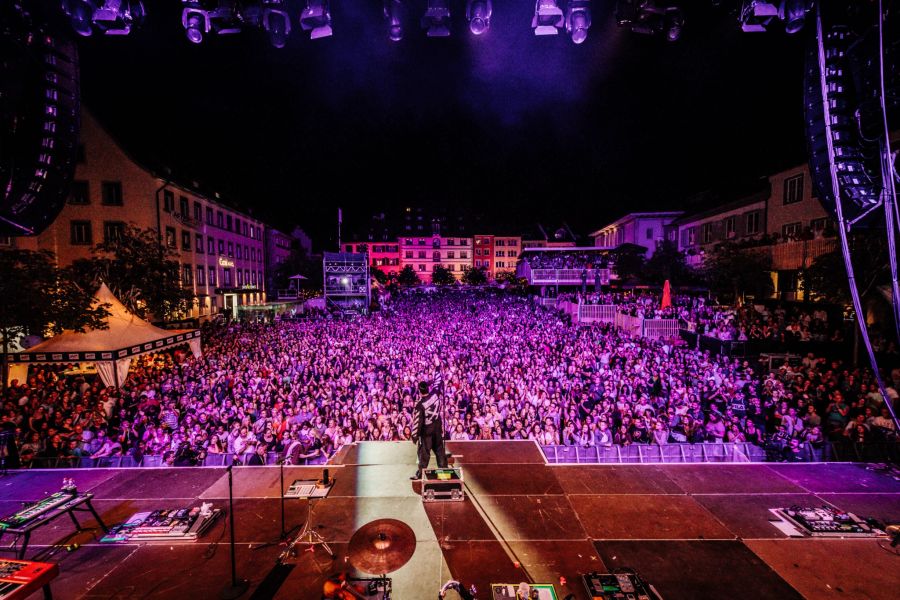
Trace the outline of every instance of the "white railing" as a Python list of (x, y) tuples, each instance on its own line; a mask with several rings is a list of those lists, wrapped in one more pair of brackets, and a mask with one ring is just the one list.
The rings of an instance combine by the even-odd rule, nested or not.
[(616, 305), (600, 305), (580, 304), (578, 307), (578, 323), (585, 323), (598, 322), (611, 323), (615, 322), (616, 310)]
[(643, 321), (642, 326), (642, 336), (646, 338), (657, 339), (663, 339), (667, 340), (679, 337), (679, 321), (676, 319), (648, 319)]
[(555, 284), (572, 285), (578, 285), (584, 283), (588, 285), (593, 285), (597, 274), (599, 274), (602, 285), (608, 285), (610, 278), (610, 269), (586, 269), (586, 278), (582, 280), (582, 274), (585, 273), (585, 269), (534, 269), (523, 267), (521, 271), (522, 275), (528, 278), (529, 283), (533, 285)]

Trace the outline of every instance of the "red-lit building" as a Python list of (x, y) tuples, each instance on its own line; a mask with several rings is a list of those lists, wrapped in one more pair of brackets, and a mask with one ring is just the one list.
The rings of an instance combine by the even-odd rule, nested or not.
[(500, 272), (515, 272), (517, 262), (522, 246), (522, 240), (521, 236), (477, 235), (474, 238), (474, 249), (473, 266), (485, 270), (489, 280), (493, 280)]
[(376, 269), (381, 271), (386, 274), (397, 273), (402, 269), (400, 257), (400, 245), (394, 241), (386, 241), (382, 242), (353, 242), (342, 244), (342, 251), (350, 253), (367, 253), (370, 269)]

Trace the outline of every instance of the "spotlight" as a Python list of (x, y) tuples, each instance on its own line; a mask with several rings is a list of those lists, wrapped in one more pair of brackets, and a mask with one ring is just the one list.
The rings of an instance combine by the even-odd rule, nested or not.
[(567, 6), (565, 23), (567, 32), (575, 44), (581, 44), (586, 40), (589, 29), (591, 25), (591, 15), (590, 0), (569, 0)]
[(306, 8), (301, 12), (300, 22), (301, 26), (304, 31), (311, 31), (310, 35), (310, 39), (317, 39), (325, 37), (329, 37), (333, 34), (332, 25), (332, 19), (328, 0), (306, 0)]
[(262, 0), (261, 5), (248, 7), (245, 11), (245, 18), (250, 14), (254, 15), (253, 21), (267, 32), (271, 44), (277, 48), (284, 48), (291, 30), (290, 18), (285, 5), (285, 0)]
[(238, 10), (236, 4), (230, 0), (216, 0), (210, 1), (182, 0), (183, 5), (182, 22), (187, 38), (193, 43), (199, 43), (203, 41), (204, 35), (211, 32), (222, 35), (239, 33), (241, 29), (242, 16)]
[(491, 0), (467, 0), (466, 9), (466, 19), (469, 24), (469, 28), (472, 34), (476, 35), (480, 35), (486, 32), (490, 27), (490, 21), (492, 14), (492, 4)]
[(618, 0), (616, 8), (616, 19), (619, 27), (629, 27), (633, 32), (650, 35), (664, 34), (668, 41), (675, 41), (680, 38), (684, 23), (683, 13), (679, 7), (667, 4), (663, 5), (657, 4), (657, 0)]
[(421, 20), (421, 27), (427, 30), (427, 37), (445, 37), (450, 36), (450, 12), (448, 0), (428, 0), (426, 11)]
[(126, 35), (130, 33), (132, 26), (141, 26), (145, 15), (143, 4), (140, 0), (63, 0), (62, 5), (63, 10), (70, 19), (72, 26), (79, 35), (90, 36), (94, 28), (107, 35)]
[(778, 17), (779, 10), (775, 3), (763, 0), (744, 0), (741, 7), (740, 18), (741, 25), (744, 32), (762, 32), (766, 31), (771, 22)]
[(781, 5), (779, 13), (780, 18), (784, 21), (784, 25), (786, 33), (791, 34), (798, 33), (803, 27), (805, 23), (805, 18), (809, 8), (808, 2), (804, 0), (784, 0)]
[(565, 26), (565, 18), (563, 12), (558, 5), (558, 0), (536, 0), (535, 13), (532, 23), (535, 35), (556, 35), (559, 29)]
[(398, 42), (402, 40), (404, 33), (404, 23), (406, 15), (406, 11), (403, 0), (384, 0), (384, 17), (388, 24), (389, 32), (389, 38), (391, 41)]

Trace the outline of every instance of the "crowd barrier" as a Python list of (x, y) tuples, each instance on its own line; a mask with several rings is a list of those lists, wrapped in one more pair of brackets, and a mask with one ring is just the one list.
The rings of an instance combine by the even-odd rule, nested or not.
[(678, 338), (680, 328), (678, 319), (645, 319), (642, 323), (642, 336), (651, 339), (658, 339), (669, 340)]
[[(58, 458), (34, 458), (30, 463), (30, 468), (127, 468), (160, 467), (165, 466), (162, 455), (145, 455), (138, 461), (129, 456), (118, 456), (99, 458), (80, 457)], [(211, 454), (195, 466), (218, 467), (230, 466), (233, 462), (233, 454)], [(328, 460), (328, 456), (320, 456), (300, 461), (299, 465), (318, 465), (323, 464)], [(276, 465), (281, 459), (281, 454), (274, 452), (268, 452), (266, 458), (266, 465)], [(241, 456), (241, 463), (246, 466), (254, 453), (247, 453)]]
[(579, 323), (590, 323), (595, 322), (614, 323), (616, 316), (616, 305), (604, 305), (578, 304), (578, 315), (577, 319)]

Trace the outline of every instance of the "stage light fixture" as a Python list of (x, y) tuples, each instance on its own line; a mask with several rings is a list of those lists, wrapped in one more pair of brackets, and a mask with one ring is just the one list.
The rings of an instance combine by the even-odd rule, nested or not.
[(228, 0), (211, 1), (183, 0), (182, 23), (189, 41), (199, 44), (203, 41), (205, 34), (212, 32), (221, 35), (240, 33), (241, 29), (242, 17), (235, 2)]
[(581, 44), (586, 40), (591, 23), (591, 11), (590, 0), (569, 0), (567, 5), (565, 22), (566, 26), (566, 30), (575, 44)]
[(90, 36), (95, 29), (107, 35), (129, 35), (133, 26), (139, 26), (143, 23), (145, 12), (141, 0), (63, 0), (62, 5), (63, 10), (69, 18), (74, 30), (81, 36)]
[(466, 9), (466, 17), (471, 33), (475, 35), (481, 35), (487, 31), (490, 27), (490, 21), (492, 14), (492, 0), (467, 0)]
[(285, 0), (263, 0), (257, 4), (250, 4), (245, 7), (243, 14), (245, 20), (263, 29), (268, 35), (271, 44), (278, 49), (285, 46), (291, 30), (290, 18)]
[(388, 25), (388, 32), (390, 41), (398, 42), (402, 40), (404, 33), (404, 23), (406, 19), (406, 9), (403, 0), (384, 0), (384, 17)]
[(306, 6), (301, 14), (300, 21), (301, 26), (304, 31), (310, 31), (310, 39), (317, 39), (332, 36), (333, 32), (332, 25), (332, 19), (328, 0), (306, 0)]
[(450, 36), (450, 23), (451, 17), (448, 0), (428, 0), (426, 11), (421, 20), (421, 27), (427, 30), (427, 37), (445, 37)]
[(655, 0), (618, 0), (616, 8), (616, 19), (619, 26), (630, 28), (632, 32), (650, 35), (664, 34), (668, 41), (676, 41), (680, 38), (684, 23), (683, 13), (678, 6)]
[(558, 0), (536, 0), (535, 11), (532, 24), (535, 34), (539, 36), (546, 35), (554, 35), (558, 34), (558, 30), (565, 26), (565, 17), (563, 11), (559, 7)]
[(791, 34), (797, 33), (802, 30), (805, 23), (806, 15), (810, 8), (808, 3), (804, 0), (784, 0), (780, 6), (779, 17), (783, 20), (786, 33)]

